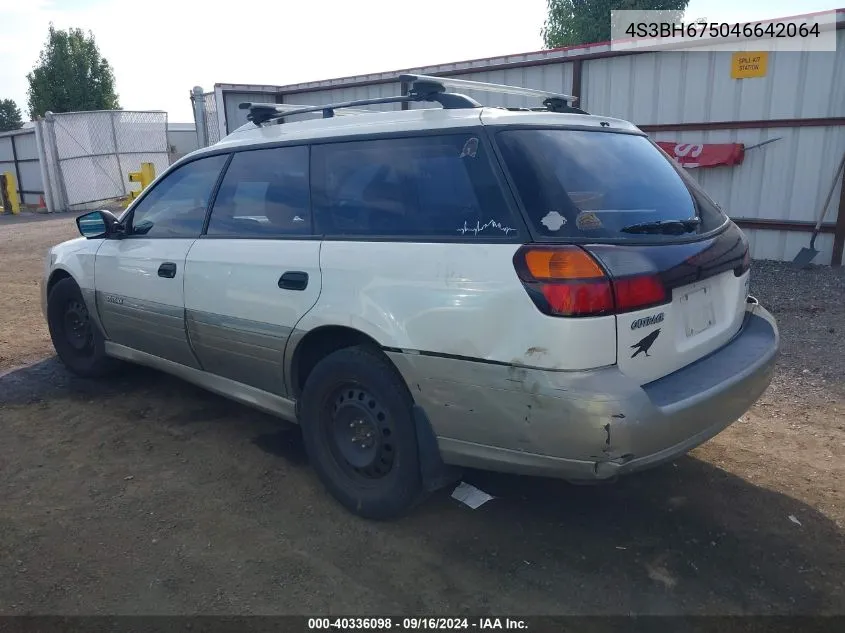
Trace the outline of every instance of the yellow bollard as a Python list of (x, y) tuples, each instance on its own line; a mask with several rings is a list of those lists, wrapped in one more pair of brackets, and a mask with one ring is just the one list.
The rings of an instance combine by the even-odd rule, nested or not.
[(139, 190), (133, 190), (129, 192), (128, 201), (134, 200), (155, 178), (155, 169), (153, 163), (146, 162), (141, 164), (141, 170), (134, 172), (129, 172), (128, 176), (129, 182), (137, 182), (141, 185)]
[(0, 175), (0, 199), (5, 212), (10, 212), (13, 214), (20, 214), (20, 200), (17, 191), (17, 186), (16, 179), (13, 173), (6, 172)]

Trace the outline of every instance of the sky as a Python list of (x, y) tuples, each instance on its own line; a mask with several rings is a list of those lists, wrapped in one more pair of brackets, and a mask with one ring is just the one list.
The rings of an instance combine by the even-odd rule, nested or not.
[[(236, 3), (232, 0), (153, 0), (134, 3), (124, 0), (0, 0), (0, 98), (14, 98), (27, 120), (26, 76), (38, 59), (51, 20), (57, 28), (79, 27), (93, 32), (101, 52), (113, 66), (121, 107), (128, 110), (166, 110), (171, 122), (192, 122), (189, 92), (197, 84), (209, 92), (215, 83), (262, 84), (279, 85), (541, 50), (543, 45), (540, 33), (546, 13), (546, 0), (312, 0), (284, 0)], [(756, 20), (845, 7), (845, 0), (690, 0), (685, 17), (722, 21)]]

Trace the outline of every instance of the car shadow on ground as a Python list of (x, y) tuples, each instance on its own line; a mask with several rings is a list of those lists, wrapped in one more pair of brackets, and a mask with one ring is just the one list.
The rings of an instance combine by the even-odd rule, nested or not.
[[(375, 530), (385, 538), (415, 539), (421, 551), (406, 551), (406, 556), (431, 559), (445, 591), (461, 577), (474, 578), (480, 592), (501, 586), (503, 591), (529, 590), (536, 604), (561, 612), (670, 613), (770, 613), (793, 614), (841, 613), (845, 610), (845, 537), (836, 523), (814, 508), (782, 492), (765, 488), (702, 460), (687, 456), (666, 465), (607, 484), (580, 487), (556, 480), (467, 471), (463, 478), (496, 498), (474, 511), (450, 498), (451, 488), (438, 492), (401, 521), (372, 524), (330, 509), (335, 519), (365, 532), (369, 540)], [(58, 397), (72, 400), (113, 399), (126, 403), (128, 414), (144, 418), (144, 407), (135, 403), (162, 399), (168, 412), (167, 423), (175, 426), (197, 424), (228, 428), (250, 441), (257, 454), (269, 452), (293, 467), (308, 465), (298, 429), (152, 370), (131, 367), (122, 377), (100, 383), (71, 377), (54, 358), (0, 376), (0, 402), (10, 406), (33, 405)], [(465, 603), (477, 613), (496, 608), (494, 597), (479, 601), (467, 598)], [(372, 569), (366, 564), (355, 572), (362, 579), (384, 573), (384, 561)], [(292, 492), (279, 488), (278, 497)]]

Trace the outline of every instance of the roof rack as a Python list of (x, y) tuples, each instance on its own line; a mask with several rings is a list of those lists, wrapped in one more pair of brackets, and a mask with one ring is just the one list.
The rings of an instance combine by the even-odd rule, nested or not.
[(256, 103), (244, 102), (239, 104), (240, 109), (249, 110), (248, 120), (259, 126), (268, 121), (283, 122), (284, 118), (295, 115), (318, 112), (322, 112), (323, 118), (335, 117), (335, 110), (374, 105), (419, 102), (437, 102), (445, 109), (479, 108), (483, 106), (470, 97), (460, 94), (447, 92), (446, 87), (453, 87), (486, 92), (534, 97), (543, 97), (542, 108), (507, 108), (514, 110), (565, 112), (585, 114), (588, 113), (571, 105), (578, 98), (574, 96), (530, 88), (417, 74), (402, 74), (398, 78), (401, 83), (408, 84), (407, 94), (394, 96), (334, 103), (318, 106), (293, 106), (289, 104)]
[(576, 110), (584, 114), (586, 112), (570, 106), (579, 98), (571, 95), (538, 89), (501, 84), (417, 74), (404, 74), (399, 77), (400, 81), (413, 84), (422, 83), (428, 83), (438, 85), (443, 91), (447, 87), (493, 93), (545, 98), (542, 102), (544, 107), (537, 110), (561, 112)]

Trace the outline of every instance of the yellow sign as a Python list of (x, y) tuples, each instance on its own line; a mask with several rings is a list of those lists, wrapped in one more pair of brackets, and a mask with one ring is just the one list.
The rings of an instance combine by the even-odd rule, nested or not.
[(768, 52), (737, 52), (732, 54), (731, 69), (731, 77), (734, 79), (741, 79), (759, 77), (764, 77), (767, 72)]

